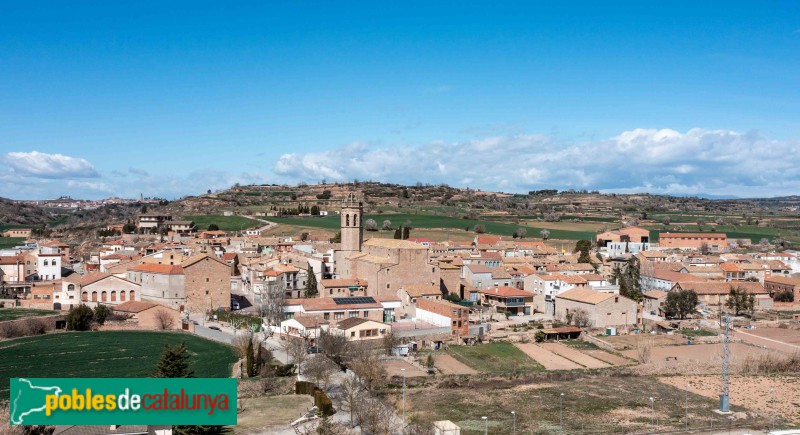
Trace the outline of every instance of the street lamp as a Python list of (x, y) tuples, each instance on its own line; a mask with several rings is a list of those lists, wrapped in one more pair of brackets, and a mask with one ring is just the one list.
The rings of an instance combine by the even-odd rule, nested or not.
[(685, 397), (685, 431), (688, 431), (688, 393), (689, 383), (686, 384)]
[(403, 423), (405, 426), (406, 418), (405, 400), (406, 388), (406, 369), (401, 369), (401, 370), (403, 377), (403, 390), (402, 395), (403, 417)]
[(563, 404), (564, 392), (560, 393), (560, 433), (563, 434)]
[(772, 406), (771, 413), (772, 411), (771, 420), (771, 431), (774, 431), (775, 421), (775, 393), (774, 388), (771, 388), (770, 390), (771, 396)]
[(511, 412), (513, 419), (513, 435), (516, 435), (516, 413), (515, 411), (511, 411)]
[(653, 429), (653, 433), (655, 433), (654, 426), (654, 400), (656, 400), (652, 397), (649, 398), (649, 399), (651, 403), (651, 428)]
[(484, 422), (485, 428), (484, 435), (488, 435), (488, 417), (486, 416), (482, 416), (481, 418)]

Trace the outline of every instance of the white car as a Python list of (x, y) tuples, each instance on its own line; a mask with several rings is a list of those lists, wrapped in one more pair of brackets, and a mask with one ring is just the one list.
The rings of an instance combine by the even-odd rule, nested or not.
[(237, 300), (233, 299), (231, 301), (231, 308), (234, 310), (239, 310), (240, 308), (240, 306)]

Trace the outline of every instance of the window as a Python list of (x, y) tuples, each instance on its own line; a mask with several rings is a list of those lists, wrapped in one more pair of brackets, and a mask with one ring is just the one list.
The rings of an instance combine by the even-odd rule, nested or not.
[(129, 293), (129, 300), (131, 300), (131, 301), (135, 300), (135, 293), (132, 289)]
[(348, 313), (348, 317), (351, 318), (359, 317), (358, 316), (358, 312), (356, 311), (351, 311)]
[(355, 331), (351, 331), (351, 337), (355, 337)]
[(350, 218), (349, 214), (344, 216), (346, 216), (345, 226), (348, 227), (350, 226)]
[(125, 291), (121, 291), (120, 294), (120, 301), (125, 301)]
[(209, 282), (209, 278), (207, 276), (206, 281), (207, 282)]
[(363, 317), (366, 318), (369, 316), (369, 311), (363, 311)]
[(116, 302), (116, 291), (112, 291), (110, 295), (110, 301), (114, 302), (115, 300)]
[(324, 313), (323, 316), (324, 320), (329, 320), (330, 318), (330, 313)]
[(334, 320), (339, 320), (344, 318), (344, 312), (334, 312)]
[(98, 296), (96, 291), (93, 291), (92, 294), (92, 299), (90, 299), (94, 302), (97, 302), (97, 296)]
[(334, 294), (333, 293), (333, 289), (330, 289), (329, 292), (330, 295)]
[(46, 259), (45, 259), (43, 264), (44, 266), (48, 266), (49, 264), (48, 260)]
[(390, 285), (388, 282), (386, 285), (387, 290), (389, 287), (390, 289)]
[(75, 288), (74, 284), (69, 284), (68, 286), (68, 290), (70, 291), (74, 291), (75, 289)]

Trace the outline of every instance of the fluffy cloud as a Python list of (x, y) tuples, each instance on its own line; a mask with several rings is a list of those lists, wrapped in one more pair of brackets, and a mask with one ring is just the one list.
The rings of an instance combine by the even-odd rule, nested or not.
[(82, 158), (68, 156), (60, 154), (50, 154), (34, 151), (30, 152), (11, 152), (7, 153), (3, 160), (14, 173), (25, 176), (54, 179), (75, 178), (94, 178), (99, 176), (98, 172), (90, 162)]
[(770, 140), (755, 132), (697, 129), (681, 132), (669, 129), (635, 129), (604, 140), (577, 143), (561, 141), (554, 137), (524, 134), (488, 137), (462, 142), (435, 142), (423, 145), (382, 147), (360, 142), (334, 150), (310, 153), (295, 153), (282, 155), (274, 165), (274, 172), (288, 181), (349, 181), (355, 179), (407, 183), (421, 182), (450, 184), (518, 192), (544, 187), (596, 189), (611, 192), (642, 192), (682, 194), (706, 194), (745, 196), (773, 196), (799, 193), (800, 187), (800, 159), (796, 158), (799, 146), (797, 141)]

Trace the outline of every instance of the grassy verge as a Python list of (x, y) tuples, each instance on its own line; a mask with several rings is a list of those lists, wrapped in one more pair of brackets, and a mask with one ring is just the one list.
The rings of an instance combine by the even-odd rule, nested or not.
[(29, 309), (15, 308), (4, 308), (0, 310), (0, 322), (5, 321), (14, 320), (27, 317), (33, 317), (46, 316), (51, 315), (60, 314), (60, 312), (49, 310)]
[(206, 230), (211, 224), (215, 224), (223, 231), (238, 231), (260, 226), (259, 222), (252, 219), (239, 216), (204, 215), (194, 215), (192, 216), (185, 216), (184, 219), (193, 221), (200, 231)]
[(185, 342), (191, 356), (190, 365), (196, 377), (230, 377), (232, 364), (237, 360), (232, 347), (189, 334), (176, 332), (122, 331), (107, 331), (103, 332), (80, 332), (58, 333), (10, 340), (0, 343), (0, 399), (7, 399), (9, 394), (9, 378), (14, 377), (147, 377), (152, 375), (165, 345)]
[(545, 370), (542, 366), (512, 344), (504, 341), (474, 346), (449, 346), (447, 350), (449, 354), (461, 362), (480, 372), (492, 374), (530, 373)]

